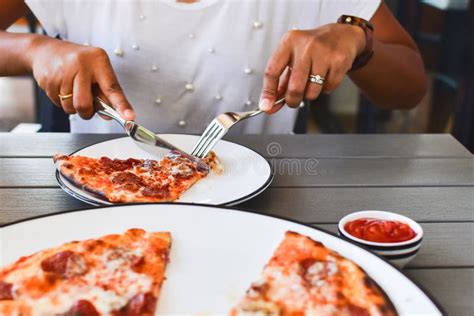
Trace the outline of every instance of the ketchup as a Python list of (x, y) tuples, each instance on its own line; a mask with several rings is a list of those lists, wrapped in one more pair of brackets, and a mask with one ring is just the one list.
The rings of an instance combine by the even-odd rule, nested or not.
[(391, 220), (384, 220), (373, 218), (362, 218), (345, 223), (344, 229), (351, 235), (358, 238), (374, 242), (386, 243), (401, 242), (412, 239), (416, 236), (416, 232), (407, 224), (402, 222)]

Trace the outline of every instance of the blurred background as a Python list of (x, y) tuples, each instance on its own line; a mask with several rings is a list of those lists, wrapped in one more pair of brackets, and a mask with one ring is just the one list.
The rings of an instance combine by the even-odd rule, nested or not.
[[(417, 107), (410, 111), (391, 111), (381, 110), (360, 96), (356, 88), (349, 80), (345, 80), (339, 89), (330, 96), (323, 96), (300, 110), (300, 114), (294, 133), (450, 133), (474, 153), (474, 0), (386, 0), (393, 13), (416, 41), (421, 51), (430, 80), (427, 94)], [(0, 78), (0, 132), (69, 132), (69, 120), (61, 111), (49, 103), (46, 96), (39, 90), (31, 77), (17, 77), (13, 78)], [(37, 23), (34, 15), (17, 22), (9, 31), (18, 32), (42, 32), (41, 26)]]

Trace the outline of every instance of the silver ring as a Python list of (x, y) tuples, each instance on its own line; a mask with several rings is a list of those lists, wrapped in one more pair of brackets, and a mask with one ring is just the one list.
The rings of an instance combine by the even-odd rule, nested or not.
[(323, 85), (324, 83), (325, 78), (319, 75), (310, 75), (309, 77), (309, 81), (312, 83), (317, 83), (315, 84)]

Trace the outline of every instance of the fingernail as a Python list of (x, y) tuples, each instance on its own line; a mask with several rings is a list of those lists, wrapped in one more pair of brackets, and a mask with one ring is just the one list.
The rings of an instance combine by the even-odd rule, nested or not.
[(271, 103), (269, 99), (263, 98), (265, 99), (260, 100), (259, 107), (262, 111), (266, 111), (270, 110), (272, 106), (271, 107)]
[(134, 118), (134, 112), (132, 110), (128, 109), (124, 111), (124, 115), (127, 119), (131, 119), (130, 120)]

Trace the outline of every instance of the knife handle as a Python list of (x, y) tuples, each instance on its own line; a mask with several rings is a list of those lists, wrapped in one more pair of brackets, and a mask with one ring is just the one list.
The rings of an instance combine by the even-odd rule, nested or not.
[(106, 103), (102, 99), (98, 97), (94, 97), (94, 107), (97, 113), (112, 119), (116, 121), (128, 132), (131, 124), (132, 126), (134, 121), (130, 121), (123, 119), (115, 109)]

